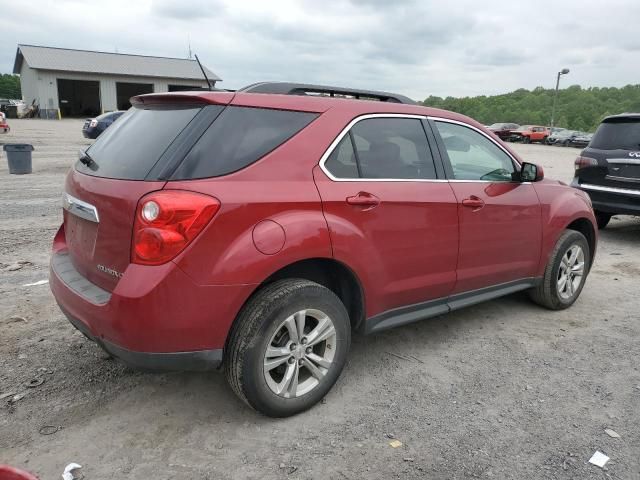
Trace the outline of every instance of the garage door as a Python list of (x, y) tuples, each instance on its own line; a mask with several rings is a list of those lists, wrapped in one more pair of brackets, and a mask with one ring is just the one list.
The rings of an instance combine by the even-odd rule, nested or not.
[(154, 92), (153, 84), (132, 83), (118, 82), (116, 84), (117, 104), (118, 110), (127, 110), (131, 107), (130, 98), (137, 95), (145, 94)]
[(92, 81), (61, 79), (57, 79), (57, 83), (60, 113), (64, 117), (74, 116), (89, 117), (97, 116), (101, 113), (100, 92), (99, 81)]

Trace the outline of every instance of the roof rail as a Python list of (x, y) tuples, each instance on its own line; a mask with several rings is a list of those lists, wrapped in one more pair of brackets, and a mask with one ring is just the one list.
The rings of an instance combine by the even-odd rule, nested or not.
[(238, 92), (253, 93), (262, 93), (292, 95), (301, 95), (316, 94), (325, 95), (330, 97), (341, 96), (351, 96), (357, 99), (374, 100), (385, 102), (408, 104), (417, 104), (414, 100), (402, 95), (387, 92), (355, 89), (328, 86), (322, 85), (304, 84), (284, 82), (260, 82), (249, 85), (238, 90)]

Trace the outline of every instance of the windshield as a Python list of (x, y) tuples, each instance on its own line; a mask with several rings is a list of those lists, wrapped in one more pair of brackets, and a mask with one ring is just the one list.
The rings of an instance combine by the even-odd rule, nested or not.
[(598, 128), (591, 141), (590, 147), (598, 149), (607, 150), (623, 149), (624, 150), (636, 150), (640, 149), (640, 119), (624, 119), (616, 121), (603, 122)]

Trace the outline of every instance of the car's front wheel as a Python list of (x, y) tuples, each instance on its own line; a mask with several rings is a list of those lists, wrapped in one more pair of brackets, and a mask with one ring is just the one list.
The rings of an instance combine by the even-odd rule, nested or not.
[(530, 290), (530, 296), (534, 302), (550, 309), (557, 310), (568, 308), (577, 300), (584, 286), (585, 281), (590, 268), (590, 251), (588, 242), (582, 233), (572, 230), (567, 230), (559, 238), (554, 249), (549, 258), (544, 275), (539, 285)]
[(526, 136), (524, 136), (522, 142), (523, 140), (523, 143), (527, 144), (531, 142), (531, 141), (530, 137)]
[(225, 369), (227, 378), (235, 393), (251, 407), (269, 416), (284, 417), (293, 415), (309, 408), (322, 399), (337, 380), (345, 364), (350, 344), (350, 321), (344, 305), (332, 291), (316, 283), (305, 280), (289, 279), (275, 282), (259, 290), (248, 302), (241, 312), (232, 330), (225, 355)]

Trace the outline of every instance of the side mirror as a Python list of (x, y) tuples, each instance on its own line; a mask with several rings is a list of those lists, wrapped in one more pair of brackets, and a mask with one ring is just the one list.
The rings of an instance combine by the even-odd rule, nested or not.
[(543, 180), (544, 176), (544, 172), (542, 167), (532, 163), (523, 162), (521, 166), (520, 177), (520, 182), (537, 182)]

